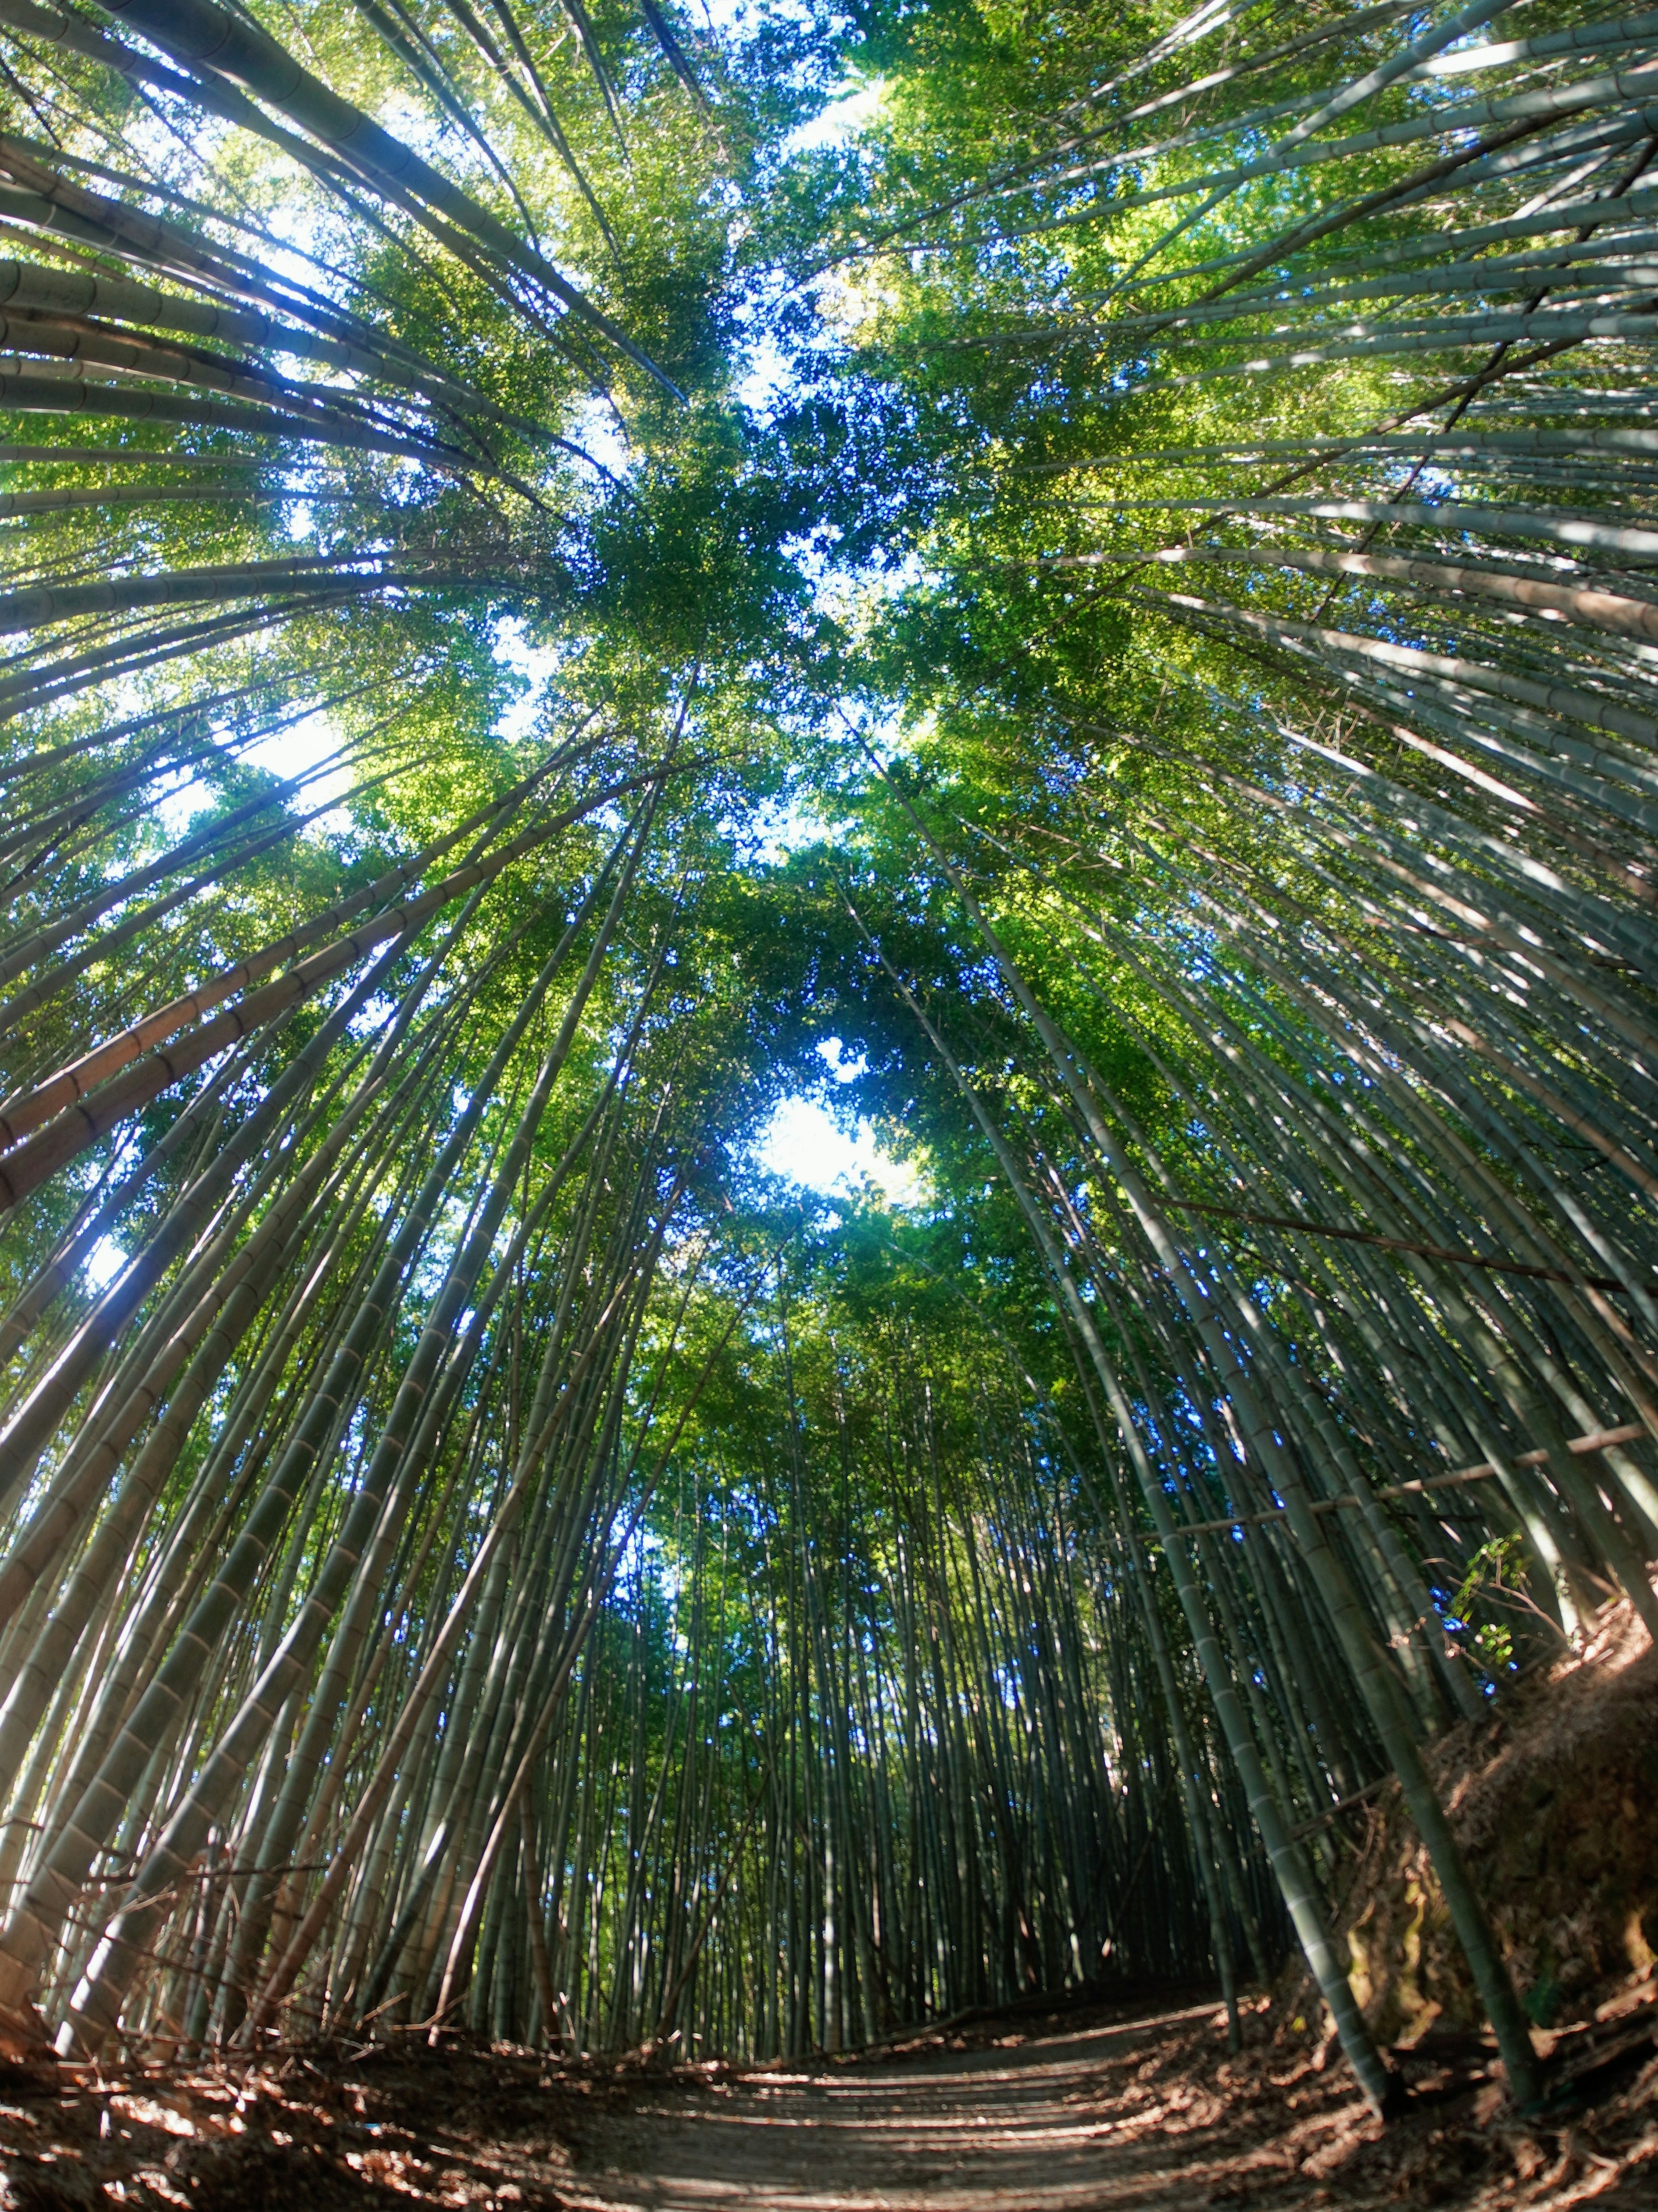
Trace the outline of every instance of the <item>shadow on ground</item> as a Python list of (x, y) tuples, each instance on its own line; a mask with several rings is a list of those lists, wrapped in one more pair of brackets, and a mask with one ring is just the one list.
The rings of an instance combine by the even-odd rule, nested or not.
[(0, 2087), (0, 2157), (8, 2205), (39, 2212), (118, 2203), (233, 2212), (265, 2208), (517, 2207), (537, 2212), (1197, 2212), (1197, 2207), (1445, 2205), (1470, 2212), (1546, 2212), (1593, 2201), (1618, 2209), (1658, 2207), (1658, 2009), (1647, 1997), (1618, 2020), (1564, 2038), (1556, 2060), (1570, 2101), (1545, 2124), (1514, 2118), (1478, 2039), (1425, 2038), (1404, 2060), (1416, 2084), (1411, 2111), (1384, 2131), (1370, 2118), (1329, 2045), (1284, 2039), (1262, 1999), (1238, 2058), (1226, 2058), (1223, 2016), (1211, 2000), (1169, 2010), (1093, 2007), (925, 2037), (879, 2055), (738, 2072), (718, 2064), (662, 2072), (560, 2064), (523, 2051), (386, 2045), (276, 2059), (238, 2070), (69, 2071), (52, 2082), (17, 2076)]

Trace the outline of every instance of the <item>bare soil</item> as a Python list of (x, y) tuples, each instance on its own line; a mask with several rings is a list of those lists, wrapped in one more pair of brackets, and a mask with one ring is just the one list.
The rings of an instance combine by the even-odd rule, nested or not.
[[(1531, 2018), (1542, 2032), (1591, 2023), (1650, 1982), (1658, 1962), (1658, 1654), (1626, 1601), (1606, 1608), (1582, 1655), (1563, 1659), (1515, 1688), (1487, 1720), (1448, 1732), (1429, 1754), (1437, 1784)], [(1474, 2026), (1482, 2011), (1424, 1852), (1393, 1787), (1346, 1832), (1355, 1851), (1340, 1888), (1355, 1988), (1379, 2041), (1407, 2044), (1430, 2029)]]
[(1593, 2201), (1623, 2212), (1658, 2207), (1658, 2006), (1642, 2001), (1619, 2019), (1562, 2037), (1555, 2057), (1570, 2101), (1545, 2121), (1515, 2118), (1476, 2038), (1425, 2039), (1400, 2060), (1415, 2088), (1407, 2112), (1384, 2129), (1371, 2118), (1330, 2045), (1276, 2028), (1265, 2002), (1248, 2017), (1245, 2052), (1226, 2058), (1224, 2016), (1211, 1999), (1169, 2009), (1096, 2008), (922, 2038), (884, 2054), (738, 2072), (717, 2064), (661, 2071), (563, 2065), (522, 2051), (389, 2046), (282, 2058), (240, 2070), (82, 2070), (0, 2083), (0, 2167), (6, 2205), (43, 2212), (120, 2203), (234, 2212), (295, 2207), (339, 2212), (416, 2205), (525, 2208), (533, 2212), (1196, 2212), (1196, 2207), (1444, 2206), (1456, 2212), (1547, 2212)]

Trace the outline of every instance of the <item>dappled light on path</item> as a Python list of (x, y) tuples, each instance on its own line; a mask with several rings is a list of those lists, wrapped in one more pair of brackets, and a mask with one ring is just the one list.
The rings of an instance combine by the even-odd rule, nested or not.
[(984, 2029), (978, 2046), (938, 2033), (893, 2053), (746, 2072), (687, 2069), (581, 2128), (567, 2203), (589, 2212), (1164, 2212), (1209, 2205), (1377, 2207), (1407, 2201), (1475, 2208), (1651, 2203), (1658, 2131), (1641, 2123), (1658, 2063), (1651, 2062), (1594, 2116), (1550, 2131), (1496, 2118), (1500, 2096), (1481, 2071), (1442, 2070), (1400, 2122), (1383, 2130), (1325, 2037), (1298, 2042), (1260, 2002), (1247, 2025), (1244, 2056), (1225, 2058), (1224, 2016), (1211, 2002), (1066, 2026), (1054, 2014), (1020, 2033)]
[[(944, 2049), (838, 2067), (832, 2061), (712, 2082), (710, 2096), (689, 2107), (683, 2093), (644, 2100), (604, 2136), (598, 2153), (615, 2160), (600, 2174), (580, 2174), (582, 2207), (752, 2208), (752, 2212), (884, 2212), (890, 2208), (937, 2207), (939, 2212), (1075, 2212), (1101, 2205), (1171, 2206), (1193, 2188), (1236, 2176), (1239, 2163), (1221, 2100), (1186, 2081), (1146, 2100), (1121, 2094), (1131, 2055), (1138, 2062), (1149, 2030), (1217, 2018), (1212, 2002), (1141, 2021), (979, 2051)], [(1321, 2122), (1321, 2134), (1341, 2136), (1367, 2118), (1357, 2095)]]
[(1651, 2002), (1604, 2031), (1579, 2031), (1576, 2105), (1549, 2124), (1521, 2122), (1505, 2108), (1482, 2039), (1400, 2054), (1414, 2089), (1404, 2114), (1385, 2129), (1373, 2118), (1327, 2033), (1301, 2015), (1295, 1976), (1246, 2006), (1242, 2055), (1227, 2057), (1224, 2014), (1209, 1995), (1173, 1990), (1159, 2003), (1026, 2008), (928, 2031), (876, 2051), (734, 2069), (719, 2062), (660, 2069), (638, 2053), (621, 2061), (563, 2061), (510, 2045), (428, 2047), (423, 2037), (282, 2053), (240, 2066), (74, 2067), (49, 2080), (15, 2071), (0, 2087), (0, 2202), (33, 2209), (112, 2203), (204, 2212), (368, 2212), (394, 2206), (472, 2207), (489, 2212), (1197, 2212), (1199, 2206), (1376, 2212), (1402, 2203), (1441, 2205), (1448, 2212), (1560, 2212), (1588, 2201), (1617, 2212), (1652, 2206), (1658, 2167)]

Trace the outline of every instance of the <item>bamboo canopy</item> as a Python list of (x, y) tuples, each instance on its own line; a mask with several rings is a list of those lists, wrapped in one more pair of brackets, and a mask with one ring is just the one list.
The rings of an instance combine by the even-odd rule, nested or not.
[[(1353, 1808), (1396, 1778), (1519, 2104), (1539, 2094), (1527, 2002), (1432, 1784), (1428, 1749), (1625, 1599), (1658, 1637), (1658, 19), (1574, 5), (1237, 4), (868, 9), (853, 25), (764, 7), (720, 26), (673, 0), (0, 4), (0, 2029), (18, 2050), (185, 2051), (446, 2029), (570, 2050), (797, 2054), (1065, 1986), (1215, 1976), (1229, 2004), (1299, 1945), (1364, 2094), (1388, 2107), (1393, 2083), (1331, 1932)], [(911, 1184), (814, 1196), (762, 1165), (771, 1115), (804, 1092), (865, 1117)]]

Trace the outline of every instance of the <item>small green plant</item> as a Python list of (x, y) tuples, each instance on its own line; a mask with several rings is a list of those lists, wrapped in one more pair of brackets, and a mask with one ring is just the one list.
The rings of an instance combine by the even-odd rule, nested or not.
[[(1471, 1610), (1475, 1601), (1495, 1593), (1511, 1594), (1512, 1586), (1503, 1578), (1521, 1550), (1522, 1540), (1517, 1532), (1491, 1538), (1473, 1555), (1467, 1572), (1452, 1601), (1451, 1614), (1457, 1622), (1471, 1626)], [(1514, 1637), (1511, 1627), (1499, 1621), (1473, 1629), (1473, 1641), (1481, 1661), (1493, 1674), (1505, 1670), (1513, 1662)]]

